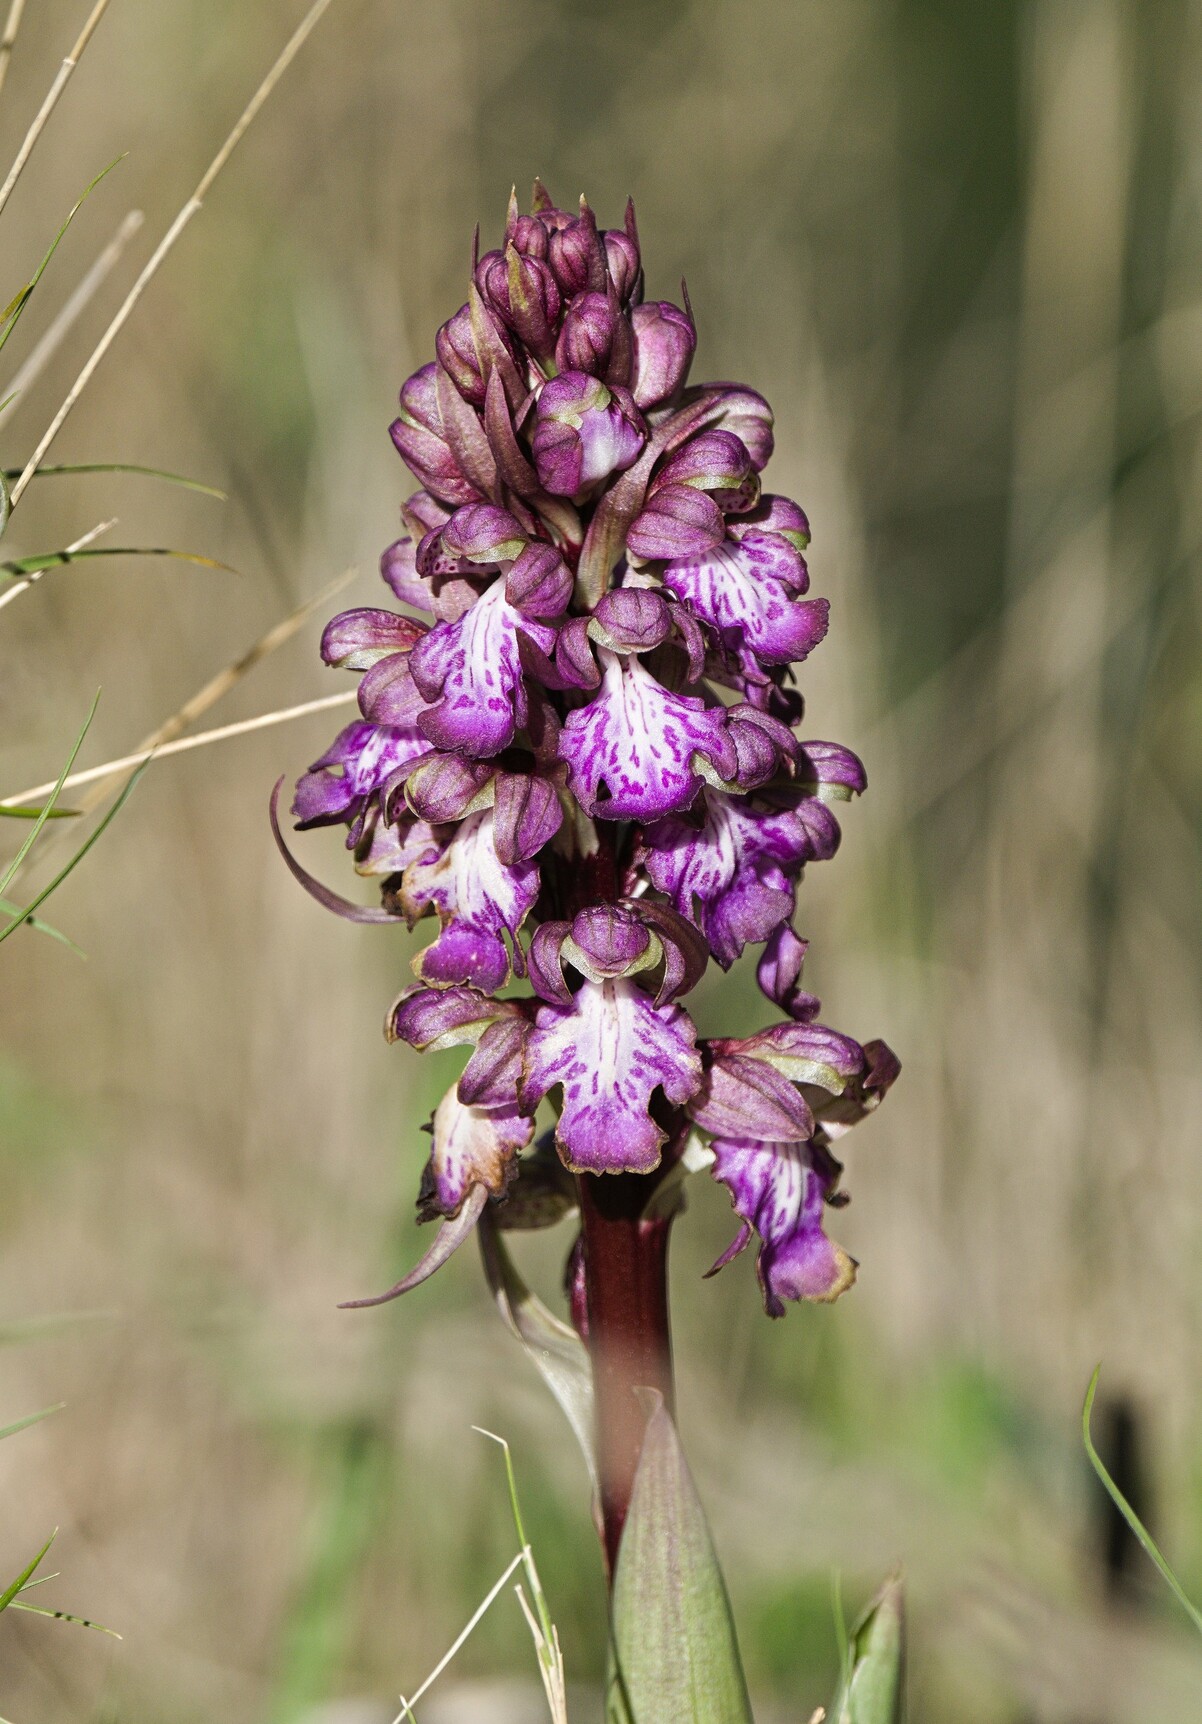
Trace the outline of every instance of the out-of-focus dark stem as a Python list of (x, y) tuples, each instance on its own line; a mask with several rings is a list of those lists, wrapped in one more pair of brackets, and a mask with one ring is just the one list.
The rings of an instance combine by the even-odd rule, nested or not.
[(602, 1542), (611, 1584), (648, 1416), (638, 1390), (658, 1390), (671, 1410), (674, 1398), (667, 1279), (670, 1218), (639, 1219), (652, 1181), (637, 1175), (579, 1176), (584, 1244), (589, 1346), (593, 1362)]

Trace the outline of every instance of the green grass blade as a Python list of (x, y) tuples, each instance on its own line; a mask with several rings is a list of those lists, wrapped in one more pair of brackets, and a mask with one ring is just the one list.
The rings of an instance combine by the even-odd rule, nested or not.
[(32, 1605), (15, 1598), (9, 1608), (76, 1625), (96, 1631), (118, 1640), (124, 1639), (120, 1633), (95, 1621), (62, 1611)]
[(70, 211), (33, 276), (0, 316), (0, 351), (16, 327), (35, 290), (74, 218), (93, 190), (124, 157), (119, 156), (98, 174), (87, 186)]
[(1135, 1511), (1109, 1474), (1093, 1443), (1091, 1432), (1091, 1415), (1101, 1370), (1099, 1363), (1089, 1384), (1082, 1412), (1082, 1434), (1085, 1451), (1098, 1478), (1141, 1546), (1159, 1572), (1172, 1593), (1197, 1629), (1202, 1633), (1202, 1615), (1188, 1597), (1173, 1571)]
[[(31, 930), (49, 937), (63, 945), (77, 956), (86, 960), (87, 954), (82, 948), (60, 929), (37, 916), (22, 917)], [(0, 912), (12, 916), (21, 914), (20, 906), (6, 897), (0, 895)]]
[[(7, 473), (1, 473), (0, 478), (0, 538), (6, 529), (11, 512), (11, 498), (9, 489)], [(0, 403), (0, 412), (8, 403)], [(8, 399), (12, 399), (11, 395)]]
[(97, 826), (64, 867), (54, 878), (19, 914), (0, 930), (0, 943), (7, 939), (63, 882), (82, 860), (123, 807), (136, 784), (149, 764), (149, 759), (132, 774), (114, 803)]
[(47, 814), (45, 807), (0, 804), (0, 817), (23, 819), (37, 819), (45, 815), (51, 819), (62, 819), (77, 818), (80, 810), (53, 808)]
[(0, 1428), (0, 1440), (15, 1434), (40, 1422), (63, 1408), (66, 1403), (58, 1403), (14, 1422), (5, 1427)]
[(87, 716), (48, 800), (35, 819), (33, 826), (17, 854), (0, 879), (0, 894), (4, 893), (38, 838), (54, 808), (61, 790), (93, 721), (100, 697), (98, 689)]
[[(173, 472), (133, 463), (72, 463), (40, 467), (33, 478), (38, 479), (55, 476), (118, 473), (158, 479), (221, 501), (228, 500), (227, 493), (218, 488)], [(0, 488), (6, 489), (4, 482), (19, 478), (22, 468), (13, 468), (0, 471)], [(0, 516), (0, 533), (4, 530)]]
[(11, 1582), (0, 1595), (0, 1613), (8, 1608), (33, 1575), (51, 1547), (57, 1534), (57, 1528), (39, 1552), (16, 1579)]
[[(506, 1440), (493, 1432), (477, 1426), (473, 1430), (498, 1444), (503, 1452), (512, 1517), (520, 1546), (526, 1554), (530, 1549), (521, 1512), (510, 1446)], [(554, 1632), (549, 1607), (537, 1569), (531, 1556), (527, 1554), (525, 1563), (526, 1573), (537, 1608), (540, 1626), (548, 1649), (554, 1644)]]
[(16, 579), (27, 579), (55, 567), (67, 565), (83, 559), (122, 557), (166, 557), (230, 573), (237, 572), (228, 565), (212, 558), (167, 547), (90, 547), (75, 551), (61, 550), (0, 563), (0, 573)]

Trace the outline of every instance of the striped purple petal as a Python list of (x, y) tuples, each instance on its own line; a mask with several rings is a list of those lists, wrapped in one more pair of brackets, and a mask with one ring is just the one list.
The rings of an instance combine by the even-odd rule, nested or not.
[(542, 1006), (528, 1038), (522, 1102), (528, 1109), (557, 1085), (562, 1087), (563, 1103), (556, 1136), (564, 1159), (572, 1169), (596, 1172), (648, 1172), (658, 1164), (666, 1134), (647, 1111), (653, 1095), (660, 1089), (669, 1101), (681, 1106), (698, 1089), (703, 1075), (692, 1020), (680, 1005), (656, 1006), (635, 981), (622, 979), (583, 983), (569, 1007)]
[(737, 769), (737, 758), (726, 730), (726, 715), (721, 707), (707, 708), (700, 699), (674, 693), (663, 687), (637, 657), (624, 657), (601, 648), (603, 675), (599, 692), (588, 705), (569, 714), (559, 740), (559, 755), (568, 765), (571, 789), (590, 815), (614, 819), (657, 819), (686, 807), (695, 797), (705, 768), (727, 777)]

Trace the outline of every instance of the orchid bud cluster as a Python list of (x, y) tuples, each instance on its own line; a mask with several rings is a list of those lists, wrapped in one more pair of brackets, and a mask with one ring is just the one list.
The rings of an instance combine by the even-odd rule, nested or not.
[[(435, 1246), (396, 1292), (423, 1280), (468, 1234), (488, 1205), (501, 1225), (537, 1224), (572, 1207), (576, 1175), (646, 1174), (649, 1189), (687, 1157), (726, 1184), (741, 1227), (716, 1269), (759, 1236), (758, 1270), (767, 1312), (777, 1317), (788, 1299), (833, 1300), (854, 1279), (855, 1263), (823, 1230), (825, 1208), (841, 1203), (836, 1140), (878, 1103), (899, 1067), (883, 1042), (862, 1046), (818, 1022), (819, 1002), (800, 985), (804, 944), (791, 925), (804, 865), (833, 856), (841, 835), (831, 805), (864, 790), (862, 764), (843, 746), (797, 738), (803, 707), (791, 672), (825, 637), (828, 601), (808, 596), (807, 519), (796, 503), (761, 488), (773, 444), (773, 413), (756, 391), (733, 383), (687, 385), (697, 337), (689, 302), (647, 301), (633, 206), (619, 230), (601, 230), (588, 206), (561, 211), (538, 183), (529, 216), (511, 199), (503, 246), (474, 258), (467, 301), (437, 333), (434, 358), (404, 383), (392, 440), (421, 487), (401, 508), (405, 534), (383, 554), (382, 579), (405, 610), (357, 608), (332, 619), (321, 642), (326, 664), (359, 673), (359, 716), (298, 782), (293, 810), (300, 828), (343, 823), (358, 872), (379, 880), (383, 906), (361, 917), (438, 925), (388, 1019), (388, 1034), (419, 1049), (472, 1048), (464, 1070), (437, 1108), (418, 1212), (443, 1224)], [(756, 975), (779, 1020), (749, 1037), (700, 1040), (685, 1001), (712, 960), (726, 971), (748, 946), (762, 947)], [(559, 1110), (553, 1137), (535, 1145), (535, 1112), (547, 1097)]]

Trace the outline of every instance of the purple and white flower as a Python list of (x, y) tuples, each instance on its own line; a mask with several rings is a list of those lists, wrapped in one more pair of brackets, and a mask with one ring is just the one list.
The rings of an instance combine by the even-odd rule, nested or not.
[[(608, 1190), (650, 1195), (704, 1138), (742, 1226), (723, 1263), (759, 1235), (758, 1271), (771, 1315), (792, 1299), (830, 1300), (851, 1283), (855, 1264), (823, 1231), (824, 1208), (841, 1201), (832, 1143), (877, 1106), (898, 1068), (884, 1043), (858, 1044), (817, 1022), (818, 1002), (800, 985), (805, 944), (792, 927), (806, 863), (833, 856), (841, 833), (829, 805), (864, 790), (864, 767), (847, 748), (795, 735), (804, 708), (792, 674), (827, 633), (827, 600), (809, 596), (809, 521), (795, 502), (761, 489), (774, 438), (772, 408), (756, 390), (731, 382), (686, 385), (698, 338), (690, 301), (643, 300), (643, 259), (632, 205), (619, 228), (602, 230), (587, 203), (563, 211), (539, 183), (528, 215), (511, 199), (502, 244), (475, 260), (463, 303), (436, 333), (434, 358), (404, 383), (392, 440), (421, 487), (402, 507), (403, 535), (383, 553), (380, 572), (391, 597), (423, 617), (365, 604), (334, 617), (321, 640), (324, 662), (360, 676), (359, 715), (296, 784), (297, 825), (345, 824), (359, 875), (382, 893), (382, 906), (360, 906), (320, 885), (290, 856), (291, 870), (321, 902), (354, 920), (390, 924), (436, 916), (440, 931), (413, 963), (419, 981), (389, 1013), (388, 1034), (419, 1049), (468, 1048), (464, 1071), (437, 1108), (418, 1213), (441, 1224), (427, 1255), (385, 1298), (424, 1281), (492, 1210), (511, 1219), (562, 1214), (604, 1174), (635, 1176)], [(684, 1001), (712, 960), (724, 969), (761, 944), (756, 979), (782, 1020), (747, 1037), (700, 1041)], [(550, 1097), (559, 1123), (534, 1152), (534, 1115)], [(588, 1283), (587, 1251), (575, 1250), (572, 1287)], [(533, 1199), (509, 1204), (527, 1168)]]

